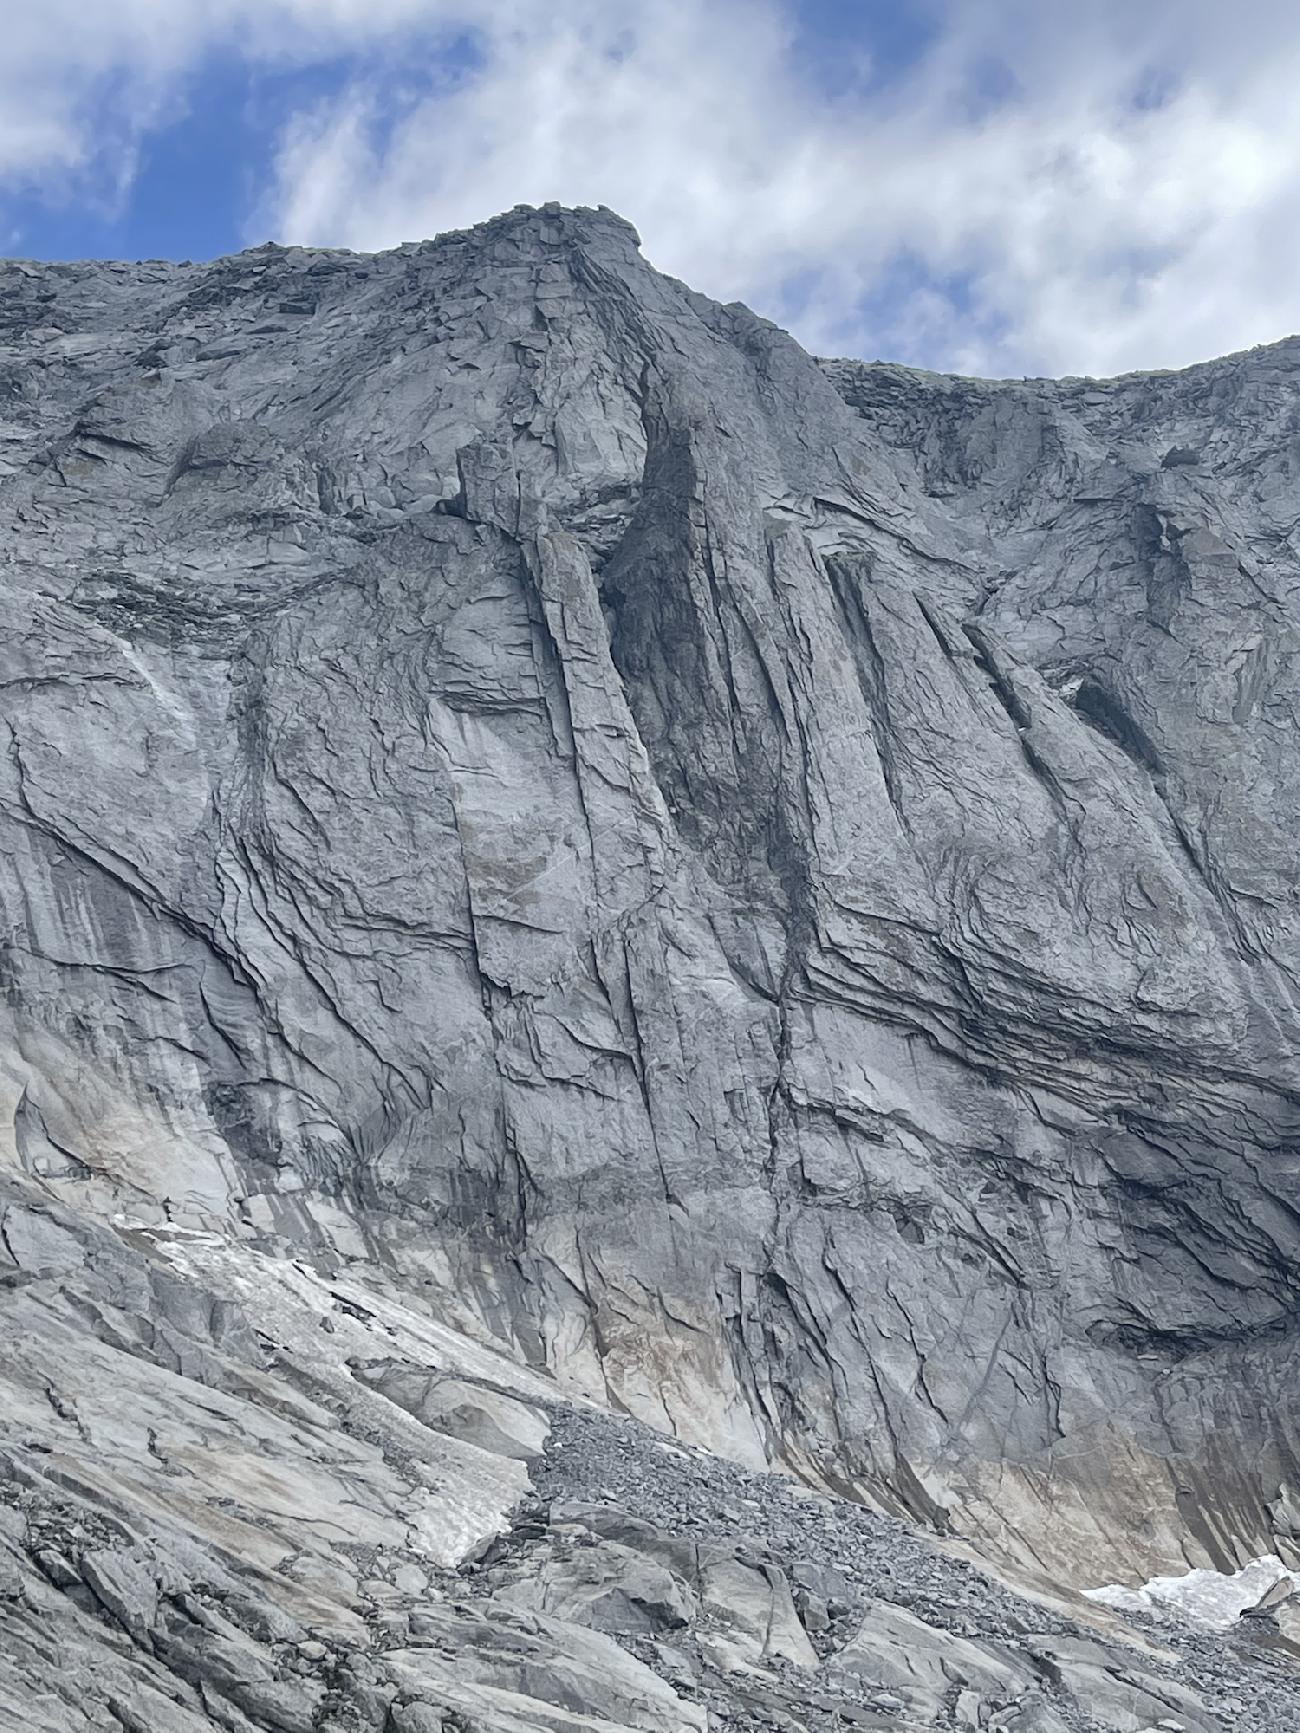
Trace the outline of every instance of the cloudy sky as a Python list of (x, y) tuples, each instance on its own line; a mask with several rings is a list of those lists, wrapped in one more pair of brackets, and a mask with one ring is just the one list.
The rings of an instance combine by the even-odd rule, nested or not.
[(270, 238), (370, 249), (467, 225), (519, 202), (609, 203), (637, 224), (650, 260), (720, 299), (744, 299), (820, 352), (884, 355), (940, 368), (1000, 374), (1090, 372), (1177, 365), (1300, 330), (1300, 8), (1280, 0), (699, 0), (137, 0), (41, 0), (7, 8), (0, 68), (0, 250), (23, 255), (208, 257)]

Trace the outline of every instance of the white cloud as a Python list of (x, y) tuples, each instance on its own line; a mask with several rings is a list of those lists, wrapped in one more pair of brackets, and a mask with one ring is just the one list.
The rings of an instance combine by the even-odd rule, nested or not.
[(101, 195), (129, 182), (139, 139), (175, 111), (185, 78), (200, 69), (212, 51), (237, 51), (253, 61), (308, 62), (372, 45), (434, 21), (437, 8), (427, 0), (101, 0), (40, 0), (6, 8), (4, 50), (0, 57), (0, 186), (31, 185), (78, 194)]
[[(1138, 7), (1115, 0), (911, 0), (935, 25), (929, 50), (911, 70), (882, 84), (856, 71), (827, 94), (792, 47), (798, 0), (432, 0), (118, 0), (110, 9), (53, 0), (25, 12), (0, 80), (0, 176), (128, 168), (133, 141), (213, 46), (230, 45), (259, 60), (308, 60), (365, 49), (366, 66), (325, 105), (290, 117), (250, 234), (373, 248), (471, 223), (520, 201), (607, 202), (636, 222), (652, 261), (721, 298), (743, 297), (821, 350), (898, 354), (930, 364), (985, 371), (1098, 371), (1175, 364), (1285, 334), (1300, 324), (1293, 285), (1300, 281), (1300, 14), (1272, 0), (1146, 0)], [(474, 32), (476, 56), (452, 66), (443, 51), (455, 31)], [(135, 113), (104, 98), (105, 73), (124, 79)], [(107, 115), (106, 151), (78, 117)], [(68, 96), (98, 92), (90, 107)]]

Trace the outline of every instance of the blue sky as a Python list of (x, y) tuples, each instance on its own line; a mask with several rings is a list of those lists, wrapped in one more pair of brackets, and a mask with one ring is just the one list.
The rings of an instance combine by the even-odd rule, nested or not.
[(145, 133), (137, 146), (137, 160), (128, 185), (119, 192), (56, 177), (47, 186), (39, 180), (13, 188), (3, 200), (3, 219), (10, 247), (39, 258), (61, 259), (108, 256), (206, 259), (244, 246), (246, 221), (274, 150), (278, 115), (306, 102), (319, 101), (346, 79), (346, 63), (304, 71), (262, 71), (229, 52), (218, 52), (177, 85), (177, 113)]
[(0, 242), (11, 255), (206, 258), (269, 238), (371, 249), (465, 225), (521, 201), (609, 202), (638, 224), (650, 259), (722, 299), (743, 298), (817, 348), (980, 372), (1102, 372), (1178, 363), (1285, 335), (1300, 325), (1300, 127), (1292, 94), (1300, 71), (1300, 15), (1273, 0), (1095, 1), (1087, 8), (1044, 0), (536, 0), (115, 0), (110, 8), (47, 0), (13, 15), (0, 72)]
[[(140, 137), (134, 174), (121, 195), (59, 180), (16, 185), (6, 191), (0, 213), (10, 247), (41, 258), (123, 257), (210, 258), (247, 246), (286, 116), (339, 100), (358, 79), (407, 84), (406, 44), (421, 39), (418, 24), (397, 50), (367, 52), (365, 43), (303, 66), (258, 62), (221, 43), (175, 79), (170, 112)], [(807, 0), (788, 11), (791, 65), (832, 98), (863, 82), (881, 89), (915, 63), (937, 31), (934, 9), (878, 0)], [(449, 41), (438, 36), (423, 50), (439, 78), (472, 67), (475, 57), (472, 34)]]

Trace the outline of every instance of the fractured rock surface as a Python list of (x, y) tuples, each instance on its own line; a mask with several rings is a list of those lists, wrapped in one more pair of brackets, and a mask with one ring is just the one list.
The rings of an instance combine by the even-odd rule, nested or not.
[[(375, 257), (270, 246), (210, 264), (0, 266), (0, 1492), (0, 1713), (37, 1728), (504, 1728), (947, 1725), (1017, 1729), (1288, 1726), (1285, 1624), (1181, 1655), (1079, 1604), (1008, 1633), (883, 1589), (875, 1567), (764, 1533), (792, 1474), (884, 1559), (906, 1516), (1015, 1575), (1077, 1588), (1279, 1556), (1295, 1565), (1297, 1226), (1297, 511), (1300, 345), (1293, 341), (1181, 372), (1102, 381), (979, 382), (809, 356), (768, 323), (655, 274), (617, 216), (546, 208)], [(638, 1461), (648, 1426), (677, 1441), (672, 1473), (757, 1476), (707, 1535), (636, 1503), (610, 1440), (587, 1456), (580, 1436), (618, 1413)], [(906, 1571), (948, 1570), (918, 1539)]]

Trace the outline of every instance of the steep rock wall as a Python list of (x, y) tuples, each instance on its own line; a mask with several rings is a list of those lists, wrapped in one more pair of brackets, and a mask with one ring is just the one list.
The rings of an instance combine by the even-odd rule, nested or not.
[(204, 266), (11, 265), (0, 276), (4, 568), (0, 575), (0, 924), (4, 937), (3, 1112), (11, 1163), (82, 1209), (379, 1260), (450, 1319), (664, 1428), (756, 1464), (767, 1459), (1087, 1578), (1268, 1551), (1293, 1481), (1297, 1218), (1295, 492), (1300, 396), (1292, 343), (1171, 376), (997, 385), (810, 358), (770, 324), (654, 274), (614, 215), (544, 209), (378, 257), (268, 247)]

